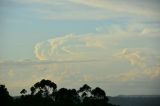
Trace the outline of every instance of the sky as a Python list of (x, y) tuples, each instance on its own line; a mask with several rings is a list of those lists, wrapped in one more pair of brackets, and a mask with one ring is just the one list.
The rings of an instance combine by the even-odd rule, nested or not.
[(84, 84), (88, 84), (93, 88), (98, 86), (105, 90), (108, 96), (125, 95), (160, 95), (160, 25), (160, 0), (0, 0), (0, 78), (0, 83), (6, 85), (11, 95), (20, 95), (20, 91), (24, 88), (28, 90), (28, 94), (31, 86), (42, 79), (50, 79), (58, 85), (58, 89), (62, 87), (79, 89)]

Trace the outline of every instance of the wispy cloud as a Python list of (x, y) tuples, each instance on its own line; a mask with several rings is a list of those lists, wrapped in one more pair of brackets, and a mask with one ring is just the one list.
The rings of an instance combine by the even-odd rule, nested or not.
[(45, 19), (54, 20), (72, 20), (76, 19), (81, 20), (97, 20), (110, 18), (117, 17), (132, 17), (137, 18), (146, 19), (150, 20), (151, 18), (154, 19), (158, 20), (160, 15), (159, 12), (159, 5), (158, 5), (160, 2), (156, 0), (153, 0), (152, 2), (148, 0), (142, 1), (144, 0), (139, 1), (119, 0), (120, 1), (115, 0), (109, 1), (111, 0), (26, 0), (28, 1), (15, 0), (18, 2), (31, 5), (38, 4), (38, 5), (42, 5), (46, 8), (33, 8), (33, 11), (39, 14), (41, 18)]
[(104, 59), (94, 59), (86, 60), (88, 59), (81, 60), (83, 59), (79, 60), (70, 60), (66, 61), (68, 60), (64, 61), (60, 61), (46, 60), (41, 61), (37, 60), (27, 60), (13, 61), (9, 60), (11, 61), (0, 61), (0, 65), (1, 67), (8, 66), (18, 66), (16, 67), (20, 66), (18, 67), (28, 66), (43, 65), (57, 64), (70, 63), (80, 63), (87, 62), (85, 63), (90, 62), (96, 62), (107, 61)]
[(160, 25), (157, 23), (153, 23), (137, 22), (129, 22), (122, 25), (123, 24), (114, 24), (107, 26), (98, 26), (96, 29), (97, 32), (101, 32), (112, 35), (112, 36), (115, 35), (120, 35), (122, 37), (133, 37), (131, 36), (138, 37), (159, 37), (160, 35), (159, 36), (160, 30)]
[[(128, 13), (130, 15), (135, 14), (133, 15), (148, 16), (158, 16), (160, 15), (158, 11), (159, 8), (157, 4), (157, 7), (155, 7), (155, 3), (159, 3), (158, 1), (153, 1), (154, 3), (153, 3), (149, 1), (142, 2), (142, 1), (137, 2), (137, 1), (119, 0), (120, 1), (112, 0), (113, 1), (107, 0), (87, 0), (89, 1), (83, 0), (71, 0), (71, 1), (81, 4), (88, 5), (88, 6), (100, 8), (108, 10), (114, 12), (120, 12), (121, 14), (126, 13)], [(153, 9), (150, 7), (154, 7)], [(155, 9), (156, 8), (157, 8), (156, 12)]]

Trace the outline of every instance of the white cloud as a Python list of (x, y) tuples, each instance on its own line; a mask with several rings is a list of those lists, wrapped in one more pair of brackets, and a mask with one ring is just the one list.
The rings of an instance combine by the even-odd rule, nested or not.
[(159, 24), (155, 23), (145, 24), (147, 23), (141, 22), (128, 22), (130, 23), (125, 23), (125, 25), (118, 24), (114, 24), (107, 26), (100, 26), (96, 28), (96, 31), (105, 33), (109, 34), (113, 36), (114, 35), (120, 35), (122, 37), (133, 37), (131, 36), (140, 37), (159, 37), (160, 35), (160, 29)]
[[(112, 84), (109, 86), (112, 86), (123, 83), (128, 83), (136, 81), (141, 81), (145, 79), (145, 81), (147, 81), (153, 79), (159, 78), (160, 75), (159, 66), (147, 67), (143, 68), (137, 68), (136, 66), (140, 64), (134, 62), (134, 69), (132, 69), (133, 67), (130, 69), (122, 72), (122, 71), (119, 72), (114, 69), (110, 69), (113, 71), (111, 73), (107, 71), (109, 69), (105, 68), (103, 72), (102, 69), (104, 69), (99, 66), (99, 64), (109, 65), (106, 61), (100, 62), (98, 65), (97, 61), (95, 64), (88, 62), (84, 63), (85, 61), (82, 64), (81, 61), (51, 61), (39, 61), (23, 60), (25, 61), (5, 62), (0, 62), (1, 70), (1, 79), (0, 77), (1, 82), (5, 83), (7, 87), (18, 92), (16, 96), (22, 88), (30, 88), (35, 82), (39, 81), (44, 78), (49, 79), (57, 83), (59, 88), (62, 87), (68, 87), (72, 86), (75, 87), (79, 86), (84, 83), (97, 85), (98, 87), (98, 84), (103, 85), (110, 83)], [(129, 49), (123, 49), (122, 54), (125, 55), (130, 55), (134, 54), (134, 50), (138, 51), (139, 50), (140, 52), (140, 49), (133, 49), (135, 50)], [(137, 54), (140, 55), (138, 56), (142, 58), (146, 55)], [(13, 75), (12, 71), (16, 77), (9, 77), (10, 75), (12, 76)], [(118, 68), (118, 70), (123, 70), (120, 68)], [(120, 58), (123, 59), (129, 59), (127, 58)], [(2, 71), (4, 70), (10, 70), (8, 71)], [(18, 82), (15, 85), (14, 82)], [(108, 86), (106, 86), (107, 90)], [(77, 64), (75, 63), (78, 62)], [(98, 74), (101, 73), (103, 74)], [(125, 87), (127, 86), (126, 84)]]
[[(22, 10), (28, 11), (32, 10), (36, 18), (39, 17), (43, 19), (56, 20), (101, 20), (105, 19), (107, 23), (108, 22), (106, 26), (100, 26), (95, 29), (99, 32), (94, 33), (75, 35), (77, 34), (62, 35), (64, 36), (58, 37), (58, 36), (45, 41), (39, 42), (35, 45), (34, 52), (38, 60), (34, 61), (33, 60), (17, 61), (6, 61), (0, 62), (0, 80), (7, 83), (12, 89), (17, 88), (30, 87), (34, 83), (44, 78), (50, 79), (54, 81), (58, 84), (61, 83), (70, 84), (77, 83), (77, 81), (84, 82), (97, 82), (105, 85), (107, 81), (113, 82), (118, 81), (122, 82), (140, 80), (145, 77), (149, 79), (150, 78), (154, 79), (160, 77), (160, 69), (157, 65), (159, 61), (155, 60), (152, 56), (156, 55), (150, 55), (149, 60), (142, 52), (140, 47), (136, 49), (126, 48), (125, 47), (133, 46), (134, 44), (124, 42), (124, 44), (117, 45), (121, 39), (123, 41), (127, 37), (131, 37), (137, 40), (141, 37), (143, 37), (145, 42), (147, 37), (155, 37), (160, 36), (159, 20), (160, 13), (159, 12), (159, 2), (152, 1), (146, 0), (145, 1), (139, 0), (115, 0), (49, 0), (14, 0), (23, 3), (28, 6), (24, 6)], [(125, 60), (132, 64), (131, 66), (116, 66), (117, 64), (113, 63), (119, 59)], [(124, 48), (114, 55), (117, 58), (112, 58), (112, 53), (116, 51), (119, 47)], [(158, 20), (156, 24), (150, 23), (146, 20), (154, 21)], [(100, 63), (90, 64), (89, 63), (95, 61), (101, 61)], [(125, 67), (130, 67), (126, 71), (122, 69)], [(105, 66), (113, 64), (109, 69)], [(111, 18), (111, 22), (108, 21), (107, 18)], [(152, 50), (146, 52), (151, 54)], [(120, 23), (115, 25), (112, 24), (118, 22)], [(28, 8), (30, 4), (32, 8)], [(79, 63), (79, 68), (76, 63)], [(127, 21), (133, 21), (131, 23)], [(103, 58), (105, 61), (102, 62)], [(151, 44), (145, 45), (147, 46)]]
[[(135, 66), (133, 68), (128, 71), (124, 72), (119, 75), (115, 75), (113, 78), (123, 81), (138, 80), (140, 80), (145, 78), (149, 79), (148, 78), (152, 79), (160, 77), (160, 68), (158, 64), (159, 64), (157, 58), (153, 56), (157, 55), (157, 52), (152, 49), (146, 48), (134, 48), (130, 49), (128, 48), (124, 48), (124, 49), (114, 55), (115, 57), (120, 59), (122, 60), (126, 60), (131, 64)], [(151, 51), (153, 52), (150, 52)]]
[[(40, 60), (76, 60), (86, 60), (86, 58), (88, 55), (88, 53), (95, 52), (97, 50), (101, 50), (101, 49), (106, 47), (106, 42), (107, 38), (104, 36), (91, 34), (81, 35), (77, 35), (69, 34), (71, 35), (66, 35), (61, 37), (57, 37), (49, 40), (42, 43), (37, 43), (35, 46), (35, 52), (34, 50), (36, 57)], [(90, 59), (94, 59), (96, 58), (92, 58)]]
[(140, 67), (145, 67), (145, 60), (142, 56), (141, 58), (140, 51), (137, 50), (135, 51), (136, 50), (132, 51), (127, 48), (126, 48), (121, 51), (119, 52), (121, 53), (116, 53), (115, 56), (120, 58), (123, 59), (123, 58), (130, 62), (132, 65), (138, 65)]
[[(46, 57), (45, 58), (44, 51), (41, 51), (41, 52), (39, 50), (43, 46), (43, 42), (40, 42), (36, 44), (36, 46), (34, 52), (35, 52), (37, 58), (39, 58), (40, 60), (45, 60)], [(39, 52), (40, 52), (40, 53)]]
[[(120, 12), (121, 14), (126, 13), (128, 13), (130, 15), (135, 14), (133, 15), (148, 16), (158, 16), (160, 15), (158, 11), (159, 9), (160, 8), (156, 5), (154, 4), (156, 3), (160, 3), (155, 1), (154, 2), (154, 3), (148, 1), (134, 1), (122, 0), (124, 1), (120, 0), (119, 1), (115, 0), (111, 0), (113, 1), (109, 0), (70, 0), (77, 3), (86, 5), (90, 6), (104, 9), (114, 12)], [(155, 8), (150, 8), (154, 6)], [(155, 6), (156, 6), (158, 7), (155, 7)]]
[[(127, 38), (133, 38), (138, 39), (138, 37), (145, 37), (143, 38), (151, 37), (155, 37), (155, 38), (159, 36), (159, 27), (157, 27), (157, 24), (133, 23), (135, 24), (131, 23), (123, 26), (117, 24), (109, 26), (105, 26), (97, 27), (97, 32), (95, 33), (81, 34), (78, 35), (74, 34), (70, 34), (58, 37), (52, 38), (46, 41), (38, 42), (35, 46), (34, 52), (36, 56), (39, 60), (61, 60), (69, 60), (94, 59), (92, 54), (97, 53), (97, 55), (99, 55), (98, 51), (101, 52), (107, 52), (106, 48), (107, 49), (111, 49), (114, 45), (118, 45), (119, 42), (122, 41)], [(122, 58), (126, 58), (131, 64), (136, 64), (140, 65), (144, 67), (145, 65), (143, 61), (145, 60), (139, 56), (141, 52), (137, 49), (134, 53), (130, 50), (126, 48), (127, 49), (122, 50), (117, 56)], [(110, 50), (108, 51), (112, 51), (114, 50)]]
[(111, 18), (116, 17), (123, 17), (130, 18), (132, 17), (137, 18), (141, 18), (141, 20), (150, 20), (154, 19), (159, 20), (159, 15), (160, 17), (159, 10), (159, 4), (160, 2), (153, 0), (152, 2), (148, 0), (142, 1), (143, 0), (139, 1), (135, 0), (134, 1), (122, 0), (79, 0), (30, 0), (24, 1), (20, 0), (16, 0), (16, 1), (24, 4), (35, 5), (43, 5), (43, 7), (41, 8), (33, 8), (33, 12), (38, 13), (40, 18), (50, 20), (98, 20)]

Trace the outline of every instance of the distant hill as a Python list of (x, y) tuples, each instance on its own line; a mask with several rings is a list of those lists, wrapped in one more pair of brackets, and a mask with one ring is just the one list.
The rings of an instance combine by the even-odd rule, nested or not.
[(109, 97), (109, 102), (115, 104), (117, 104), (121, 106), (160, 106), (160, 95), (118, 95), (120, 96), (113, 97)]

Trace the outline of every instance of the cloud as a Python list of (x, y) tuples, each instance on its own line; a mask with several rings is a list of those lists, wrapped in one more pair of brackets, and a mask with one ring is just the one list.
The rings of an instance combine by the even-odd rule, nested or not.
[(45, 58), (44, 51), (41, 51), (41, 53), (39, 53), (39, 49), (43, 46), (43, 42), (39, 42), (41, 43), (37, 43), (35, 49), (35, 51), (34, 51), (36, 55), (36, 57), (40, 59), (41, 60), (45, 60), (46, 56)]
[(16, 94), (11, 94), (14, 95), (19, 95), (19, 91), (23, 88), (29, 89), (34, 83), (41, 80), (42, 79), (49, 79), (53, 81), (59, 85), (64, 85), (69, 83), (73, 83), (72, 81), (80, 76), (79, 71), (75, 68), (71, 67), (72, 65), (70, 64), (74, 64), (77, 62), (64, 62), (68, 64), (62, 64), (63, 62), (60, 63), (53, 62), (55, 63), (53, 64), (49, 63), (51, 62), (45, 62), (45, 63), (41, 61), (34, 61), (22, 62), (24, 61), (19, 62), (15, 62), (11, 61), (13, 62), (1, 62), (0, 77), (0, 82), (5, 84), (7, 87), (13, 91), (16, 91)]
[(160, 66), (156, 66), (154, 67), (150, 67), (149, 69), (149, 67), (144, 70), (144, 74), (150, 77), (151, 78), (153, 78), (160, 77)]
[[(78, 0), (12, 0), (23, 4), (24, 5), (18, 4), (14, 11), (18, 9), (23, 11), (25, 13), (27, 12), (26, 16), (33, 19), (60, 20), (70, 20), (72, 24), (72, 22), (81, 22), (76, 20), (81, 20), (89, 22), (85, 20), (93, 21), (93, 25), (101, 25), (96, 28), (97, 32), (93, 33), (81, 34), (70, 34), (54, 37), (47, 40), (36, 42), (34, 49), (34, 54), (38, 60), (5, 61), (0, 61), (0, 80), (6, 83), (10, 87), (14, 89), (18, 88), (29, 87), (34, 83), (44, 78), (50, 79), (54, 81), (58, 84), (65, 86), (69, 86), (75, 84), (79, 81), (81, 83), (93, 83), (105, 85), (107, 83), (116, 84), (112, 82), (118, 82), (119, 85), (122, 82), (142, 81), (144, 79), (147, 84), (149, 80), (159, 78), (160, 74), (158, 62), (155, 58), (159, 57), (159, 53), (151, 55), (150, 54), (146, 55), (145, 53), (158, 52), (154, 50), (148, 50), (144, 52), (142, 49), (144, 47), (150, 47), (150, 42), (148, 42), (148, 39), (154, 39), (153, 42), (157, 40), (160, 35), (159, 20), (160, 13), (159, 12), (159, 2), (152, 0), (153, 1), (147, 0), (143, 1), (139, 0)], [(131, 65), (126, 64), (123, 60), (131, 64)], [(7, 11), (11, 8), (7, 7)], [(136, 45), (138, 48), (134, 49)]]
[(97, 32), (106, 33), (113, 36), (114, 35), (119, 35), (124, 38), (125, 37), (159, 37), (160, 35), (159, 36), (160, 31), (160, 27), (159, 24), (155, 23), (151, 23), (139, 22), (130, 22), (126, 23), (124, 25), (120, 24), (114, 24), (107, 26), (98, 26), (96, 29)]
[[(139, 68), (135, 67), (139, 64), (135, 63), (134, 63), (133, 67), (131, 67), (127, 70), (121, 71), (123, 66), (119, 67), (114, 63), (112, 68), (104, 67), (103, 68), (104, 64), (106, 66), (111, 64), (107, 64), (109, 60), (105, 61), (100, 61), (100, 63), (96, 62), (97, 63), (90, 63), (96, 61), (91, 61), (87, 60), (82, 61), (78, 60), (74, 61), (51, 61), (43, 60), (45, 61), (39, 60), (34, 61), (32, 60), (22, 60), (20, 61), (12, 61), (0, 62), (0, 74), (1, 72), (0, 78), (1, 82), (6, 84), (6, 86), (14, 91), (18, 91), (16, 92), (16, 96), (22, 88), (30, 88), (35, 82), (39, 81), (44, 78), (49, 79), (53, 81), (58, 84), (58, 88), (62, 87), (66, 87), (71, 88), (71, 86), (76, 87), (74, 86), (79, 87), (80, 85), (85, 83), (90, 84), (97, 85), (110, 85), (108, 86), (104, 86), (107, 88), (106, 89), (111, 86), (118, 86), (118, 84), (123, 84), (125, 82), (124, 87), (128, 86), (125, 84), (132, 83), (137, 81), (141, 81), (145, 80), (145, 82), (159, 78), (160, 74), (158, 66), (149, 67), (145, 60), (146, 67), (142, 68)], [(141, 51), (138, 55), (139, 55), (139, 57), (143, 58), (147, 55), (141, 55), (142, 49), (131, 49), (127, 48), (127, 50), (124, 49), (120, 51), (122, 52), (123, 50), (123, 54), (128, 55), (134, 53), (134, 50), (137, 51)], [(14, 71), (14, 77), (8, 77), (13, 75), (12, 71), (13, 73)], [(119, 70), (114, 69), (115, 66), (119, 68), (117, 69)], [(125, 58), (120, 58), (123, 59), (128, 60)], [(14, 82), (18, 82), (15, 85)], [(114, 58), (115, 60), (118, 58)], [(111, 70), (111, 72), (107, 71)]]
[[(57, 60), (55, 61), (64, 60), (85, 60), (86, 58), (87, 53), (95, 52), (97, 50), (101, 50), (105, 48), (106, 47), (106, 43), (105, 41), (107, 40), (105, 36), (97, 35), (99, 36), (92, 34), (77, 35), (69, 34), (71, 35), (66, 35), (61, 37), (57, 37), (52, 39), (50, 39), (46, 41), (38, 43), (35, 45), (35, 49), (34, 52), (36, 56), (39, 60)], [(94, 59), (96, 58), (92, 58), (90, 59)]]
[(15, 61), (10, 61), (12, 60), (8, 61), (10, 60), (6, 61), (0, 61), (0, 67), (2, 67), (2, 68), (6, 66), (8, 67), (11, 66), (19, 67), (17, 66), (22, 67), (28, 66), (43, 65), (49, 65), (56, 64), (71, 63), (80, 63), (87, 62), (85, 63), (90, 62), (94, 62), (105, 61), (105, 59), (98, 59), (100, 60), (96, 59), (89, 59), (91, 60), (83, 59), (85, 60), (80, 59), (82, 60), (77, 60), (63, 61), (59, 61), (45, 60), (41, 61), (37, 60), (21, 60), (17, 61), (19, 60)]
[[(145, 78), (149, 79), (147, 78), (153, 79), (158, 78), (160, 75), (160, 68), (158, 64), (159, 64), (158, 60), (156, 55), (157, 55), (158, 51), (157, 53), (155, 50), (147, 48), (125, 48), (123, 49), (119, 52), (114, 55), (114, 57), (115, 57), (122, 60), (127, 60), (130, 64), (134, 66), (135, 67), (133, 67), (127, 71), (119, 74), (120, 75), (114, 75), (113, 78), (123, 81), (137, 80), (141, 80)], [(151, 51), (153, 52), (148, 52)]]
[(132, 51), (127, 48), (124, 49), (115, 55), (117, 57), (123, 59), (123, 58), (130, 62), (132, 65), (138, 65), (140, 67), (145, 67), (145, 59), (141, 57), (140, 52), (141, 51), (135, 50), (137, 51)]
[(159, 20), (159, 15), (160, 17), (159, 10), (159, 3), (157, 0), (153, 0), (152, 2), (148, 0), (142, 1), (117, 0), (111, 0), (113, 1), (107, 0), (30, 0), (24, 1), (20, 0), (16, 0), (16, 2), (25, 4), (29, 5), (44, 5), (39, 8), (36, 6), (35, 7), (37, 8), (32, 8), (32, 12), (36, 13), (41, 19), (54, 20), (98, 20), (119, 17), (119, 18), (123, 17), (130, 18), (139, 18), (142, 20), (150, 20), (154, 19)]
[(154, 27), (152, 26), (153, 27), (144, 28), (141, 33), (141, 36), (154, 36), (152, 37), (156, 36), (160, 36), (160, 30), (159, 26)]
[(135, 70), (130, 70), (124, 73), (121, 73), (121, 74), (117, 76), (117, 79), (121, 81), (127, 81), (140, 80), (138, 79), (142, 78), (142, 75), (144, 77), (142, 73), (140, 72), (142, 71), (137, 70), (139, 71)]
[(28, 0), (26, 1), (16, 0), (16, 2), (21, 3), (24, 5), (26, 4), (27, 5), (43, 5), (43, 7), (39, 8), (36, 6), (35, 7), (34, 9), (33, 7), (31, 12), (32, 12), (37, 15), (36, 17), (40, 18), (38, 19), (49, 20), (93, 20), (107, 19), (105, 18), (109, 16), (108, 15), (103, 13), (106, 11), (99, 11), (99, 10), (86, 7), (76, 4), (69, 0), (37, 0)]
[(157, 80), (160, 76), (160, 68), (159, 66), (156, 66), (152, 67), (147, 67), (143, 69), (133, 68), (117, 74), (110, 74), (103, 76), (94, 76), (86, 75), (85, 74), (84, 79), (80, 79), (82, 80), (90, 82), (94, 82), (103, 83), (101, 82), (108, 83), (121, 83), (126, 82), (131, 83), (129, 82), (144, 81), (149, 81), (153, 80), (151, 81)]
[[(86, 5), (88, 6), (100, 8), (112, 11), (113, 12), (120, 12), (121, 14), (123, 13), (127, 13), (131, 15), (134, 14), (134, 15), (147, 16), (158, 16), (160, 15), (158, 11), (159, 9), (158, 5), (156, 5), (156, 3), (160, 3), (160, 2), (154, 1), (153, 2), (155, 3), (153, 3), (149, 1), (148, 0), (144, 2), (142, 0), (141, 3), (139, 0), (138, 2), (136, 1), (121, 0), (119, 1), (115, 0), (109, 1), (111, 0), (70, 0), (73, 2)], [(142, 4), (140, 6), (139, 2), (140, 3)], [(153, 7), (155, 8), (150, 8)], [(158, 7), (155, 7), (156, 6)]]
[(146, 78), (149, 79), (147, 78), (152, 79), (159, 78), (160, 76), (160, 67), (159, 66), (156, 66), (152, 67), (147, 67), (143, 69), (137, 69), (128, 71), (124, 73), (122, 73), (119, 75), (115, 76), (118, 80), (125, 81), (130, 81), (133, 80), (131, 81), (137, 80), (141, 80)]
[[(107, 52), (106, 48), (111, 50), (108, 51), (114, 51), (110, 49), (112, 46), (112, 49), (115, 45), (119, 45), (120, 41), (122, 45), (122, 41), (127, 42), (124, 40), (128, 39), (132, 41), (133, 38), (138, 40), (142, 38), (146, 39), (147, 41), (148, 37), (150, 37), (154, 38), (154, 39), (159, 37), (159, 29), (158, 24), (135, 23), (134, 23), (129, 23), (127, 24), (122, 26), (121, 24), (113, 24), (109, 26), (100, 26), (96, 28), (97, 33), (93, 33), (79, 34), (80, 35), (74, 34), (69, 34), (58, 37), (55, 37), (45, 41), (39, 42), (35, 45), (34, 52), (38, 60), (52, 60), (57, 61), (72, 60), (76, 59), (76, 60), (95, 59), (93, 55), (95, 53), (97, 53), (97, 55), (100, 55), (100, 52)], [(138, 64), (142, 66), (145, 66), (143, 61), (145, 60), (139, 56), (141, 52), (137, 49), (134, 53), (130, 50), (126, 48), (116, 55), (120, 58), (125, 58), (132, 64)]]
[[(13, 88), (20, 87), (18, 88), (23, 88), (23, 86), (29, 86), (35, 82), (41, 80), (42, 78), (46, 78), (51, 79), (56, 82), (62, 84), (67, 85), (67, 83), (75, 83), (78, 81), (82, 83), (86, 82), (97, 82), (103, 84), (107, 82), (121, 82), (140, 81), (144, 78), (148, 80), (158, 78), (160, 75), (159, 68), (155, 66), (153, 67), (149, 64), (147, 64), (147, 61), (152, 64), (158, 63), (154, 59), (155, 54), (150, 56), (150, 60), (147, 60), (143, 52), (140, 47), (135, 49), (136, 48), (123, 48), (124, 47), (128, 47), (131, 45), (124, 42), (125, 45), (119, 45), (119, 43), (122, 43), (126, 37), (132, 37), (138, 39), (142, 33), (145, 42), (145, 38), (149, 36), (152, 37), (153, 32), (155, 32), (159, 28), (148, 26), (145, 24), (138, 24), (134, 23), (126, 26), (116, 25), (96, 28), (99, 32), (94, 33), (82, 34), (77, 35), (75, 34), (64, 35), (59, 37), (55, 37), (45, 41), (39, 42), (35, 45), (34, 53), (38, 60), (34, 60), (10, 61), (0, 62), (1, 73), (1, 81), (5, 82)], [(127, 64), (123, 64), (130, 68), (123, 71), (123, 65), (119, 66), (113, 62), (113, 67), (107, 67), (109, 61), (115, 62), (118, 59), (127, 60), (132, 65), (131, 67)], [(143, 30), (149, 28), (155, 29), (155, 31), (145, 31)], [(89, 65), (90, 63), (96, 61), (101, 61), (99, 65), (98, 63)], [(117, 58), (114, 58), (111, 57), (113, 52), (116, 52), (114, 56)], [(156, 50), (149, 50), (145, 53), (150, 53)], [(13, 75), (17, 77), (15, 78), (8, 77)], [(77, 62), (81, 66), (77, 68)], [(122, 50), (117, 51), (121, 46)], [(70, 63), (71, 67), (67, 68)], [(115, 41), (118, 44), (118, 45), (115, 45)], [(111, 59), (107, 60), (109, 56)], [(62, 64), (66, 62), (68, 64)], [(68, 65), (65, 68), (64, 65)], [(8, 70), (14, 70), (9, 72)], [(18, 83), (14, 85), (14, 82)], [(121, 64), (122, 60), (121, 62), (117, 64)], [(6, 77), (8, 79), (5, 81)], [(117, 41), (122, 40), (121, 42)], [(158, 34), (155, 36), (159, 36)], [(7, 67), (9, 68), (2, 68)]]
[(115, 51), (115, 54), (114, 52), (113, 57), (121, 60), (125, 60), (129, 62), (130, 64), (134, 66), (138, 66), (139, 68), (144, 69), (147, 67), (154, 67), (159, 65), (159, 50), (154, 48), (142, 48), (138, 47), (140, 48), (123, 48), (117, 51)]

